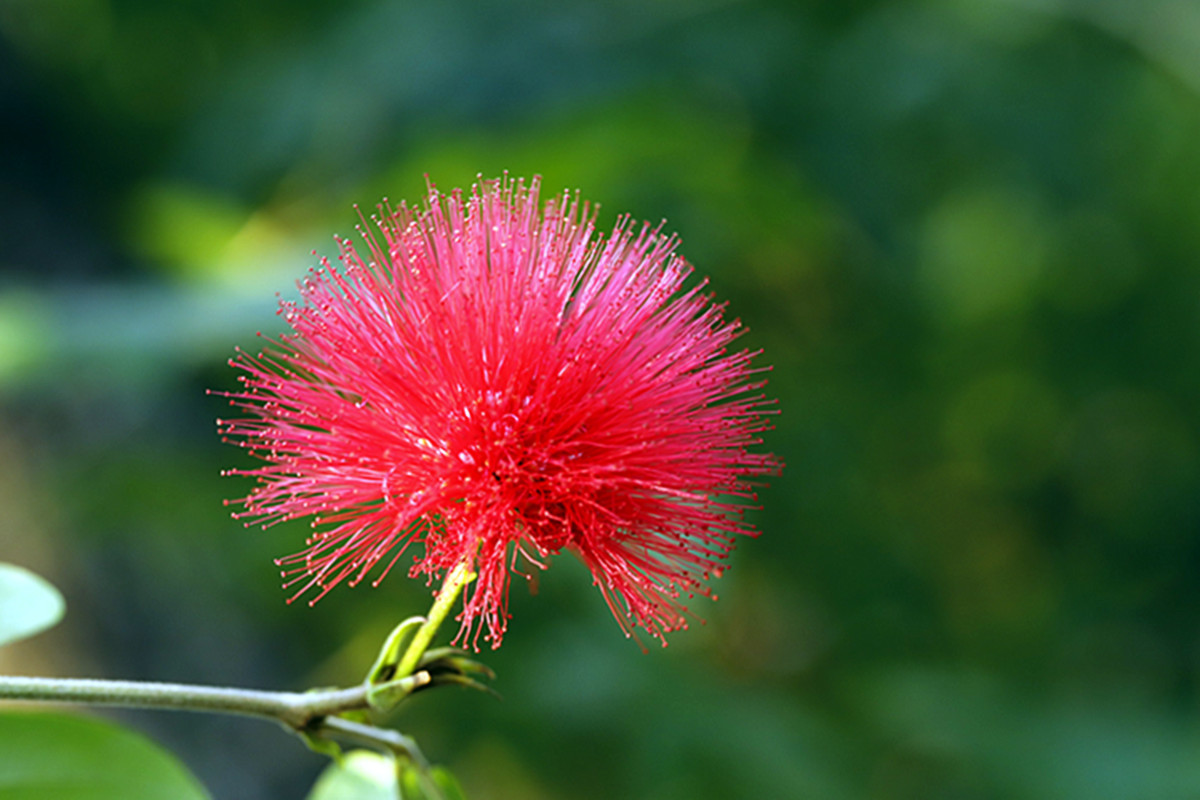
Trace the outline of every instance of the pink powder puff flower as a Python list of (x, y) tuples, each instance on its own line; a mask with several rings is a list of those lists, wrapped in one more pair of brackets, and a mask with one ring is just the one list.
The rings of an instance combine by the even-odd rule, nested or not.
[(685, 600), (696, 593), (711, 597), (706, 582), (719, 574), (738, 534), (757, 535), (741, 514), (738, 498), (755, 499), (753, 479), (779, 470), (774, 456), (752, 453), (772, 413), (750, 351), (728, 352), (743, 328), (696, 285), (684, 287), (692, 268), (675, 252), (678, 239), (624, 217), (607, 238), (594, 233), (595, 210), (566, 193), (539, 205), (539, 183), (504, 178), (442, 196), (431, 184), (424, 208), (380, 208), (376, 234), (364, 235), (369, 261), (343, 239), (338, 265), (323, 259), (300, 284), (302, 303), (281, 302), (280, 313), (293, 331), (254, 356), (240, 351), (231, 362), (244, 388), (227, 396), (247, 417), (217, 422), (225, 436), (266, 463), (258, 468), (227, 471), (259, 480), (235, 516), (262, 525), (311, 516), (313, 532), (304, 551), (277, 561), (296, 597), (314, 591), (313, 603), (341, 581), (354, 586), (374, 571), (376, 586), (413, 542), (424, 545), (408, 573), (432, 578), (465, 561), (479, 576), (464, 596), (460, 636), (477, 640), (484, 621), (493, 647), (499, 646), (507, 625), (509, 576), (524, 562), (544, 569), (549, 557), (567, 549), (583, 561), (627, 636), (638, 625), (665, 643), (664, 633), (687, 627)]

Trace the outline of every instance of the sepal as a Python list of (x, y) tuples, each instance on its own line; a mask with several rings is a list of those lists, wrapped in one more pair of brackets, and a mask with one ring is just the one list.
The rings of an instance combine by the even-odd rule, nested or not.
[(427, 620), (424, 616), (412, 616), (397, 625), (387, 637), (379, 653), (366, 678), (366, 684), (375, 685), (389, 681), (396, 676), (396, 670), (413, 636)]
[(490, 667), (469, 657), (466, 651), (452, 647), (442, 647), (426, 651), (419, 664), (420, 669), (430, 676), (428, 687), (451, 684), (455, 684), (486, 692), (498, 698), (500, 694), (476, 678), (482, 678), (490, 681), (495, 679), (495, 673)]

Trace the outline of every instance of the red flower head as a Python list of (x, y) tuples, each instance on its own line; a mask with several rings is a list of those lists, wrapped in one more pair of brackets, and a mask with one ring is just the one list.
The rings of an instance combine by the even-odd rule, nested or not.
[(342, 239), (340, 265), (324, 260), (300, 284), (302, 303), (283, 302), (280, 311), (293, 331), (255, 357), (240, 352), (230, 365), (242, 370), (243, 389), (228, 396), (249, 418), (218, 422), (223, 433), (267, 463), (256, 469), (228, 471), (259, 479), (237, 516), (262, 525), (309, 516), (314, 530), (304, 551), (280, 560), (287, 585), (319, 598), (341, 581), (354, 585), (373, 573), (376, 585), (414, 541), (424, 544), (409, 573), (433, 576), (466, 561), (479, 574), (460, 618), (465, 636), (483, 619), (495, 648), (506, 630), (509, 574), (522, 561), (544, 568), (547, 557), (568, 549), (584, 562), (627, 635), (639, 624), (656, 637), (686, 626), (684, 597), (709, 594), (705, 581), (718, 574), (737, 534), (753, 534), (733, 498), (754, 498), (752, 478), (777, 470), (773, 457), (750, 452), (771, 413), (749, 351), (727, 352), (741, 329), (697, 285), (683, 286), (692, 268), (675, 253), (677, 239), (624, 217), (606, 239), (594, 233), (594, 210), (567, 194), (539, 206), (538, 184), (505, 179), (478, 184), (469, 196), (431, 191), (424, 209), (381, 209), (377, 235), (366, 236), (369, 261)]

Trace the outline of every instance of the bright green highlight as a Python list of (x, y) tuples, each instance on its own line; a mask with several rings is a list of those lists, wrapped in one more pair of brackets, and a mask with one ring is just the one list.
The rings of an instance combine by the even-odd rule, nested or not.
[(10, 564), (0, 563), (0, 645), (6, 644), (32, 636), (57, 624), (65, 612), (65, 601), (56, 588), (39, 576), (23, 568)]

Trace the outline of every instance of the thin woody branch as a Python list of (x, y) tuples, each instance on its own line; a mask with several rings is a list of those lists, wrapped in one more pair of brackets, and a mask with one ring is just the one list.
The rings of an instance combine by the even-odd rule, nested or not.
[[(402, 752), (420, 758), (414, 742), (394, 731), (339, 719), (334, 715), (369, 708), (368, 695), (374, 687), (364, 684), (356, 687), (302, 692), (283, 692), (184, 684), (112, 680), (0, 676), (0, 699), (40, 701), (149, 709), (177, 710), (252, 716), (277, 721), (299, 733), (354, 741), (392, 752)], [(420, 672), (405, 679), (417, 687), (429, 682), (428, 673)]]

